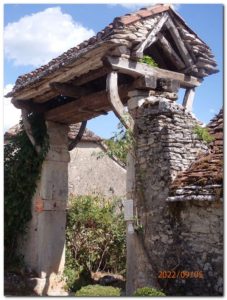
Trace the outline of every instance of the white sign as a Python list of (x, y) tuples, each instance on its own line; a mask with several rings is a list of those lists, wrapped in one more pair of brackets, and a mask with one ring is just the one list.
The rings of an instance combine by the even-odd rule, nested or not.
[(129, 200), (125, 200), (123, 201), (124, 211), (124, 217), (125, 221), (132, 221), (133, 219), (133, 200), (131, 199), (127, 199)]

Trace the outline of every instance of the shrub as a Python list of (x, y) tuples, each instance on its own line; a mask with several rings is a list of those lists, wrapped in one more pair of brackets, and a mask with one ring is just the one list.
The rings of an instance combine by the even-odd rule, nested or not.
[(107, 155), (110, 157), (115, 157), (124, 165), (122, 166), (126, 166), (127, 162), (127, 157), (128, 151), (129, 153), (132, 148), (132, 146), (134, 141), (132, 132), (128, 129), (125, 129), (124, 125), (121, 123), (119, 123), (117, 132), (114, 133), (114, 136), (107, 140), (105, 140), (106, 145), (108, 146)]
[(209, 133), (207, 128), (202, 127), (198, 125), (197, 124), (194, 128), (194, 132), (197, 134), (198, 138), (202, 140), (207, 143), (209, 143), (213, 141), (214, 139), (214, 137)]
[(103, 198), (99, 196), (80, 196), (72, 199), (67, 215), (66, 238), (66, 261), (65, 274), (68, 288), (72, 291), (75, 291), (82, 286), (89, 283), (88, 281), (90, 272), (96, 272), (101, 271), (124, 274), (125, 273), (126, 257), (125, 225), (122, 213), (117, 210), (117, 201), (109, 200)]
[(144, 288), (139, 288), (135, 291), (133, 296), (154, 296), (152, 297), (159, 296), (164, 296), (166, 295), (162, 292), (154, 288), (148, 287), (142, 287)]
[(157, 67), (158, 67), (158, 64), (155, 62), (153, 58), (147, 55), (144, 55), (139, 61), (146, 64), (150, 66)]
[(96, 296), (104, 297), (107, 296), (111, 297), (116, 296), (120, 296), (120, 289), (109, 286), (93, 285), (90, 285), (83, 287), (78, 291), (75, 294), (75, 296), (82, 297), (80, 296), (85, 296), (89, 297)]

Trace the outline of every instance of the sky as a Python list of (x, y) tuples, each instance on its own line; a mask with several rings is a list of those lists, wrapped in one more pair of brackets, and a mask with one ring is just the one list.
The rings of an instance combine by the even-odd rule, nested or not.
[[(112, 21), (115, 17), (120, 16), (138, 9), (144, 6), (143, 4), (125, 4), (10, 4), (4, 4), (4, 27), (3, 31), (4, 39), (4, 95), (11, 90), (18, 76), (31, 71), (61, 54), (65, 51), (94, 35), (101, 30)], [(193, 108), (193, 112), (197, 118), (204, 123), (208, 123), (213, 116), (218, 113), (223, 104), (223, 44), (224, 40), (223, 35), (223, 4), (178, 4), (174, 7), (186, 22), (211, 49), (217, 62), (220, 72), (205, 78), (200, 87), (196, 88), (196, 93)], [(101, 116), (89, 121), (87, 127), (103, 138), (109, 138), (116, 132), (119, 121), (112, 112), (105, 116)], [(12, 106), (10, 99), (4, 98), (4, 131), (17, 124), (20, 117), (20, 111)], [(179, 92), (179, 103), (182, 103), (182, 92)]]

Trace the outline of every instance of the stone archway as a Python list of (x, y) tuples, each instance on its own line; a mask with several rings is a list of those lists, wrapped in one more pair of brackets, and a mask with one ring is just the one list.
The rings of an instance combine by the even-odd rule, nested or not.
[[(136, 14), (117, 18), (101, 32), (89, 40), (72, 49), (43, 67), (25, 76), (19, 77), (13, 90), (9, 95), (14, 105), (28, 113), (38, 111), (44, 113), (50, 140), (50, 149), (44, 162), (40, 182), (33, 200), (33, 217), (27, 238), (23, 247), (27, 264), (38, 272), (45, 293), (54, 283), (50, 274), (61, 274), (64, 266), (65, 210), (68, 193), (67, 166), (69, 160), (67, 134), (69, 124), (85, 121), (113, 110), (125, 126), (136, 132), (136, 157), (138, 161), (130, 161), (128, 176), (128, 200), (134, 200), (133, 216), (128, 216), (128, 295), (137, 287), (142, 284), (158, 285), (153, 270), (154, 264), (150, 262), (149, 255), (144, 255), (143, 240), (138, 241), (135, 237), (132, 221), (138, 209), (140, 216), (153, 224), (148, 215), (156, 212), (161, 216), (166, 213), (163, 208), (168, 192), (164, 185), (194, 159), (196, 150), (192, 145), (187, 150), (192, 154), (189, 158), (182, 159), (180, 168), (173, 167), (172, 163), (177, 155), (172, 149), (171, 133), (176, 129), (184, 130), (184, 123), (194, 123), (188, 112), (191, 108), (196, 87), (200, 85), (204, 76), (217, 72), (216, 63), (208, 46), (202, 41), (197, 36), (172, 9), (169, 5), (158, 5), (144, 10), (139, 10)], [(138, 187), (141, 187), (141, 180), (145, 180), (149, 186), (151, 180), (155, 186), (145, 197), (145, 202), (141, 203), (138, 198)], [(162, 68), (152, 66), (140, 61), (143, 54), (153, 54)], [(184, 101), (181, 108), (175, 104), (179, 87), (186, 89)], [(127, 105), (131, 116), (126, 120), (123, 107)], [(140, 259), (147, 271), (143, 272), (138, 268)], [(141, 167), (145, 172), (148, 168), (153, 175), (141, 174)], [(153, 210), (153, 205), (159, 206), (158, 198), (160, 201), (162, 209)], [(155, 200), (152, 204), (146, 203), (151, 195)], [(138, 258), (133, 267), (131, 263), (134, 257)], [(183, 133), (182, 144), (187, 139)], [(144, 208), (145, 203), (152, 206)], [(159, 176), (160, 169), (164, 173)], [(155, 243), (152, 241), (148, 248)], [(157, 226), (156, 230), (162, 230)], [(149, 276), (153, 271), (153, 276)]]

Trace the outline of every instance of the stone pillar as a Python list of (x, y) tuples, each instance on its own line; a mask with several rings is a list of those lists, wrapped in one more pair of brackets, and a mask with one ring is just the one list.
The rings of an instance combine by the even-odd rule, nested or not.
[[(128, 108), (135, 121), (134, 133), (135, 137), (135, 147), (133, 168), (132, 165), (128, 171), (128, 196), (134, 200), (134, 213), (137, 220), (138, 226), (134, 223), (134, 233), (130, 235), (127, 232), (127, 295), (131, 295), (138, 287), (151, 286), (160, 289), (164, 287), (167, 281), (161, 281), (158, 277), (161, 271), (170, 270), (178, 265), (181, 251), (179, 237), (178, 215), (179, 210), (175, 207), (169, 208), (166, 200), (169, 194), (169, 186), (178, 173), (187, 168), (196, 157), (199, 151), (208, 149), (203, 142), (199, 141), (193, 130), (195, 125), (199, 122), (183, 107), (175, 103), (176, 94), (172, 93), (153, 91), (142, 91), (136, 90), (129, 93), (130, 99), (128, 102)], [(133, 190), (130, 181), (133, 178), (132, 171), (134, 174), (134, 179)]]
[(64, 266), (65, 254), (65, 236), (66, 214), (66, 208), (68, 196), (68, 163), (70, 159), (68, 151), (68, 126), (52, 122), (47, 122), (47, 130), (49, 137), (50, 148), (43, 164), (40, 178), (35, 195), (33, 198), (32, 213), (32, 219), (30, 223), (28, 232), (22, 245), (22, 252), (24, 256), (25, 263), (28, 268), (36, 272), (39, 279), (37, 282), (35, 289), (41, 295), (50, 294), (54, 291), (57, 292), (57, 286), (56, 277), (62, 274)]

